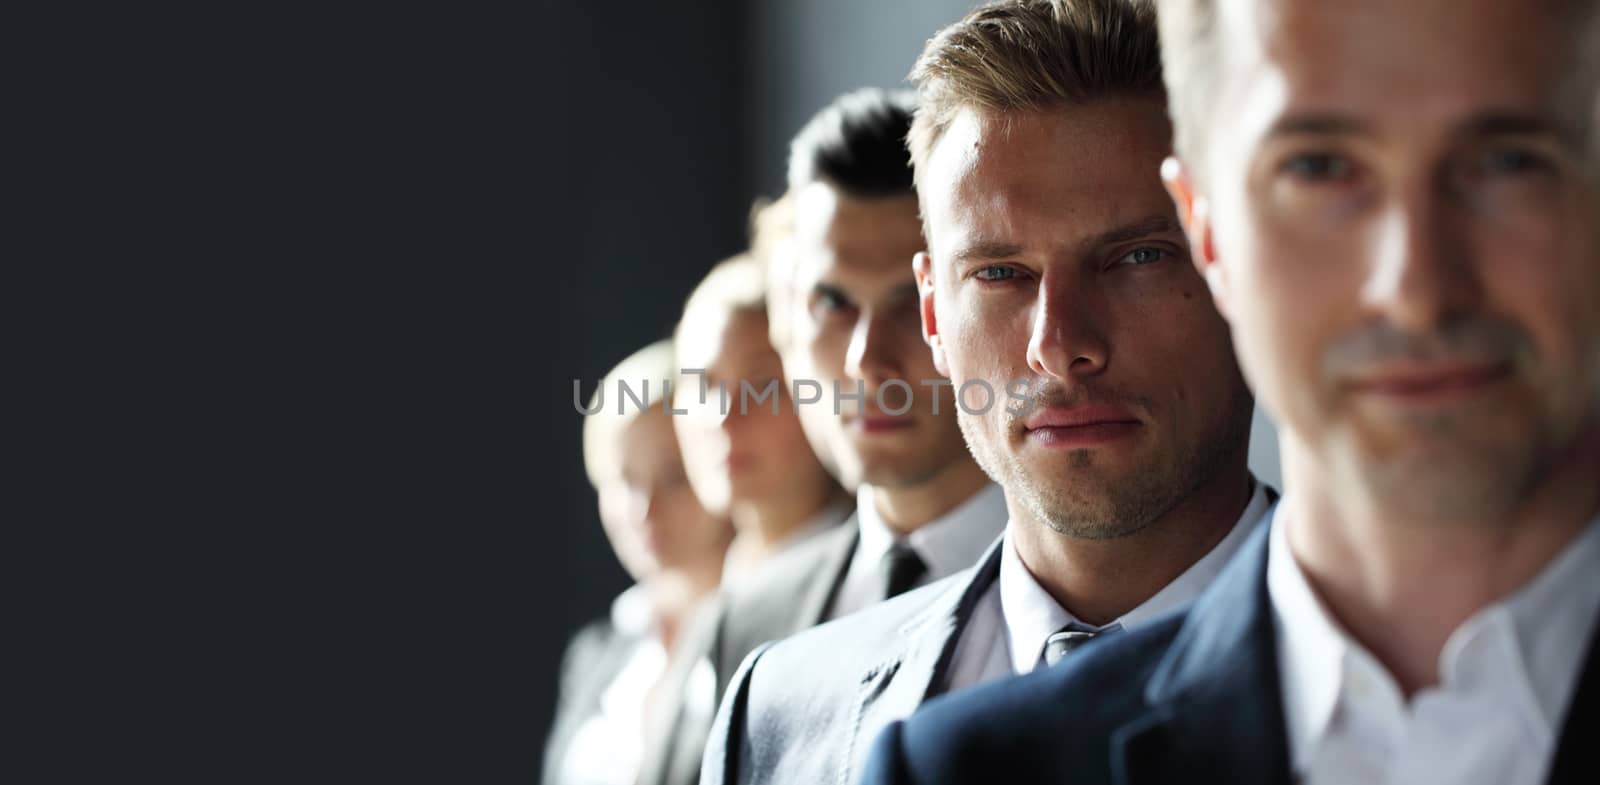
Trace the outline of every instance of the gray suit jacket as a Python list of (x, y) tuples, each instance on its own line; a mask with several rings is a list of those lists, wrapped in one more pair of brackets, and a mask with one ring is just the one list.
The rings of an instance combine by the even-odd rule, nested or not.
[[(774, 558), (748, 586), (708, 602), (683, 632), (683, 651), (702, 655), (679, 657), (667, 682), (684, 691), (669, 700), (679, 707), (673, 720), (647, 737), (640, 785), (694, 785), (699, 778), (702, 757), (717, 703), (743, 659), (758, 646), (821, 624), (833, 603), (833, 597), (848, 568), (860, 530), (853, 515), (839, 525)], [(702, 692), (703, 682), (693, 670), (709, 667), (713, 687)]]
[(999, 539), (975, 566), (945, 579), (753, 652), (740, 667), (723, 699), (704, 756), (700, 785), (778, 783), (850, 785), (858, 777), (875, 736), (892, 721), (906, 717), (927, 699), (947, 691), (948, 670), (963, 627), (999, 572)]
[(823, 623), (849, 566), (859, 538), (859, 526), (854, 514), (842, 524), (803, 543), (763, 565), (761, 575), (740, 590), (725, 596), (714, 624), (709, 651), (717, 674), (717, 696), (719, 700), (745, 657), (764, 643), (779, 640)]
[(558, 702), (552, 727), (545, 746), (542, 781), (546, 785), (561, 785), (560, 771), (573, 735), (584, 722), (599, 712), (601, 696), (626, 663), (638, 641), (618, 632), (608, 620), (598, 620), (583, 627), (570, 642), (563, 659), (559, 684)]

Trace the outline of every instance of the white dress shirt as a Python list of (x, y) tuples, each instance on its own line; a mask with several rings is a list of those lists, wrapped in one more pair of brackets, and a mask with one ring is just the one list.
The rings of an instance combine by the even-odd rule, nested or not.
[(990, 484), (942, 516), (905, 535), (897, 534), (879, 515), (871, 485), (861, 485), (858, 491), (856, 513), (860, 531), (856, 549), (828, 616), (832, 620), (883, 601), (884, 579), (880, 565), (883, 557), (897, 541), (908, 545), (927, 566), (927, 570), (915, 585), (922, 586), (973, 566), (1000, 534), (1007, 516), (1004, 494), (999, 485)]
[(1581, 667), (1600, 602), (1600, 522), (1598, 518), (1536, 577), (1512, 595), (1477, 612), (1455, 629), (1440, 653), (1439, 685), (1418, 691), (1408, 702), (1388, 671), (1333, 620), (1314, 593), (1290, 551), (1281, 521), (1273, 521), (1268, 554), (1268, 589), (1274, 613), (1280, 673), (1292, 767), (1306, 785), (1371, 784), (1530, 785), (1544, 781)]
[(724, 567), (719, 586), (725, 592), (735, 591), (744, 585), (774, 558), (831, 529), (850, 514), (850, 506), (847, 500), (828, 505), (808, 518), (761, 560), (753, 562), (738, 558), (739, 554), (733, 549), (729, 550), (724, 561)]
[[(1030, 672), (1040, 665), (1045, 641), (1064, 626), (1080, 621), (1057, 603), (1028, 570), (1016, 552), (1008, 524), (1002, 545), (998, 577), (979, 601), (963, 631), (953, 657), (948, 686), (952, 691), (1008, 676)], [(1197, 597), (1215, 578), (1248, 537), (1254, 523), (1260, 520), (1270, 508), (1264, 487), (1257, 483), (1242, 515), (1228, 534), (1188, 569), (1140, 605), (1099, 630), (1116, 625), (1128, 630)]]
[(587, 718), (574, 734), (562, 764), (563, 785), (634, 785), (639, 773), (646, 725), (646, 705), (651, 691), (664, 675), (668, 664), (668, 653), (661, 642), (657, 625), (644, 589), (636, 585), (623, 592), (612, 604), (611, 618), (616, 634), (635, 642), (634, 649), (623, 666), (601, 695), (599, 712)]

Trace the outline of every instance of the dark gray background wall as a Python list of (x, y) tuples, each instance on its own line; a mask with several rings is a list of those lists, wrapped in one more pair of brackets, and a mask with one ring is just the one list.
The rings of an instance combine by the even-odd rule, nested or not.
[(818, 109), (840, 93), (860, 86), (901, 87), (923, 45), (935, 32), (978, 5), (970, 0), (778, 0), (752, 3), (744, 58), (749, 68), (750, 90), (745, 108), (748, 178), (745, 185), (751, 192), (775, 193), (781, 190), (789, 137)]

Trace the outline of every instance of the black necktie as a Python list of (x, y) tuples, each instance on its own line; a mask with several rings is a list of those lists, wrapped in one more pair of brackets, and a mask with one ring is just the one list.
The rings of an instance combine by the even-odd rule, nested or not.
[(1073, 621), (1048, 637), (1044, 645), (1041, 657), (1046, 667), (1053, 666), (1069, 653), (1098, 635), (1111, 633), (1121, 629), (1120, 623), (1098, 629)]
[(885, 588), (884, 599), (892, 598), (912, 588), (927, 570), (927, 566), (911, 547), (903, 543), (896, 543), (882, 556), (881, 567)]

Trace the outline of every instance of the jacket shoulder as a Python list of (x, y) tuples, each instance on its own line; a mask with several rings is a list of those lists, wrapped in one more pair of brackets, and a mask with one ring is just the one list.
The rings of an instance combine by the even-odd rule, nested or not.
[(561, 662), (557, 691), (557, 702), (550, 730), (545, 741), (543, 769), (546, 782), (554, 782), (571, 736), (578, 724), (598, 707), (598, 694), (621, 667), (620, 656), (626, 643), (608, 619), (602, 618), (588, 623), (578, 630), (569, 641)]
[(828, 574), (829, 568), (843, 564), (858, 535), (857, 527), (849, 525), (839, 525), (817, 535), (772, 558), (760, 566), (760, 573), (738, 589), (728, 594), (727, 603), (730, 614), (769, 610), (774, 606), (791, 608), (795, 606), (796, 592), (805, 590), (819, 580), (830, 580), (838, 576)]
[(815, 623), (812, 613), (819, 612), (805, 600), (822, 592), (840, 577), (838, 573), (845, 565), (856, 538), (855, 526), (837, 526), (762, 564), (760, 574), (746, 584), (724, 595), (718, 639), (719, 663), (730, 670), (760, 644), (786, 637)]
[[(802, 673), (816, 669), (818, 664), (826, 663), (824, 677), (857, 681), (863, 671), (890, 658), (909, 644), (908, 639), (925, 620), (954, 614), (960, 590), (970, 578), (970, 571), (963, 571), (896, 597), (794, 634), (763, 649), (759, 662), (762, 673)], [(815, 682), (799, 682), (793, 686), (804, 690)]]
[[(894, 730), (892, 755), (898, 768), (916, 782), (938, 783), (997, 778), (1024, 770), (1032, 778), (1044, 773), (1086, 783), (1110, 781), (1108, 748), (1113, 732), (1148, 711), (1144, 693), (1149, 678), (1161, 662), (1188, 614), (1168, 615), (1137, 630), (1105, 638), (1084, 647), (1059, 666), (936, 698)], [(1040, 760), (1039, 750), (1052, 750), (1049, 760)]]
[(563, 656), (561, 666), (561, 686), (564, 694), (586, 675), (604, 668), (602, 664), (608, 661), (616, 648), (621, 644), (620, 635), (608, 619), (597, 619), (584, 625), (570, 639)]
[[(777, 642), (759, 646), (742, 662), (723, 701), (706, 755), (703, 782), (715, 785), (726, 782), (801, 782), (846, 768), (870, 682), (882, 688), (888, 679), (904, 675), (903, 657), (914, 648), (940, 646), (948, 627), (940, 622), (950, 620), (969, 575), (966, 571)], [(870, 732), (859, 740), (863, 751), (872, 738)]]

